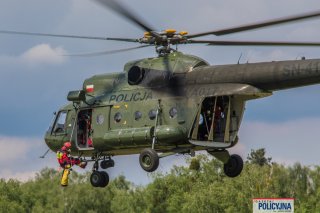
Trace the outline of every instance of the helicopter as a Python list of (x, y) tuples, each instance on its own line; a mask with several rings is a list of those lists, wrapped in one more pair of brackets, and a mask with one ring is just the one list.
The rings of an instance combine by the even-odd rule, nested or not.
[(232, 46), (320, 46), (315, 42), (278, 42), (194, 40), (199, 37), (209, 35), (221, 36), (276, 25), (319, 17), (320, 11), (229, 28), (190, 35), (185, 31), (178, 32), (174, 29), (169, 29), (162, 31), (156, 31), (131, 11), (116, 1), (106, 0), (97, 0), (101, 5), (111, 9), (132, 22), (145, 31), (142, 38), (118, 38), (92, 37), (73, 35), (63, 35), (0, 30), (0, 33), (43, 36), (79, 38), (140, 43), (138, 47), (95, 53), (89, 55), (107, 54), (154, 46), (158, 56), (129, 62), (125, 64), (123, 72), (109, 74), (95, 75), (85, 80), (81, 90), (70, 91), (67, 97), (69, 103), (58, 110), (51, 126), (45, 134), (45, 142), (52, 151), (57, 151), (67, 140), (73, 143), (72, 156), (79, 156), (83, 161), (94, 161), (90, 182), (95, 187), (102, 187), (107, 185), (109, 180), (108, 174), (100, 169), (107, 169), (115, 165), (112, 157), (118, 155), (139, 154), (139, 163), (146, 172), (152, 172), (157, 170), (161, 158), (176, 154), (186, 154), (195, 155), (195, 151), (204, 150), (224, 163), (224, 173), (231, 178), (240, 175), (243, 168), (243, 159), (237, 154), (230, 155), (228, 149), (235, 146), (239, 140), (238, 135), (244, 112), (246, 101), (269, 96), (274, 91), (320, 83), (320, 60), (302, 60), (240, 64), (220, 65), (213, 66), (199, 57), (182, 53), (172, 47), (177, 45), (200, 44)]

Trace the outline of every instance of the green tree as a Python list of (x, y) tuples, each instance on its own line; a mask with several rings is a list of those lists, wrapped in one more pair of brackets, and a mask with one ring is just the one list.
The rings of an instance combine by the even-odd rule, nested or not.
[[(7, 180), (0, 179), (0, 212), (58, 212), (88, 212), (92, 213), (109, 212), (141, 212), (145, 213), (154, 212), (237, 212), (243, 213), (252, 212), (252, 198), (262, 197), (281, 198), (291, 197), (295, 198), (295, 212), (319, 212), (320, 206), (320, 166), (308, 167), (298, 163), (291, 166), (285, 166), (274, 162), (270, 164), (271, 159), (265, 157), (264, 149), (260, 151), (251, 151), (258, 154), (251, 154), (252, 159), (245, 163), (242, 173), (237, 178), (230, 178), (223, 174), (223, 163), (207, 155), (199, 155), (193, 159), (188, 159), (187, 163), (191, 164), (194, 159), (197, 163), (196, 167), (174, 166), (168, 174), (155, 174), (152, 182), (145, 186), (136, 186), (126, 180), (123, 175), (111, 180), (107, 188), (95, 188), (91, 186), (89, 181), (90, 173), (80, 174), (74, 171), (70, 174), (70, 185), (66, 188), (62, 188), (59, 183), (61, 173), (53, 169), (45, 168), (38, 173), (35, 179), (23, 183), (16, 180)], [(264, 159), (263, 161), (255, 161), (254, 159)], [(265, 162), (261, 165), (258, 162)]]
[(247, 157), (247, 161), (248, 159), (249, 163), (256, 164), (261, 166), (266, 165), (270, 165), (272, 158), (270, 157), (266, 158), (265, 156), (266, 152), (264, 148), (259, 148), (261, 149), (254, 150), (252, 149), (250, 153)]

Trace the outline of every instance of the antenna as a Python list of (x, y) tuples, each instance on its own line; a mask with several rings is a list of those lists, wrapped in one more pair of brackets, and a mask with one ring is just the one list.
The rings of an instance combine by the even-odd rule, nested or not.
[(42, 156), (39, 157), (43, 159), (44, 159), (47, 154), (50, 150), (49, 148)]
[(242, 56), (242, 53), (241, 53), (238, 60), (237, 64), (239, 64)]

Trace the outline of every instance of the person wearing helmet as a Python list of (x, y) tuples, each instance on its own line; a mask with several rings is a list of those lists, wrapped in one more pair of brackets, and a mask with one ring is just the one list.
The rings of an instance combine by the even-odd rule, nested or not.
[(87, 164), (86, 162), (82, 162), (80, 159), (76, 158), (74, 158), (70, 155), (71, 151), (71, 142), (65, 142), (60, 150), (57, 151), (57, 159), (59, 163), (61, 168), (63, 168), (63, 172), (61, 178), (60, 184), (64, 187), (68, 186), (68, 179), (70, 172), (72, 166), (76, 164), (77, 165), (82, 168), (85, 168)]

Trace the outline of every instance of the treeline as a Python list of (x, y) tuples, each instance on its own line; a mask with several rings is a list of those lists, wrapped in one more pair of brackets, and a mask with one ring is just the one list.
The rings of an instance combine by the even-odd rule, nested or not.
[(69, 188), (63, 188), (59, 186), (59, 173), (53, 169), (44, 169), (32, 180), (23, 183), (16, 180), (0, 180), (0, 212), (81, 212), (93, 213), (98, 212), (150, 212), (154, 213), (159, 212), (235, 212), (252, 212), (252, 198), (295, 198), (295, 212), (320, 212), (320, 166), (308, 167), (297, 164), (288, 167), (275, 163), (271, 163), (271, 158), (264, 158), (264, 149), (252, 151), (241, 175), (236, 178), (228, 178), (223, 173), (223, 165), (218, 161), (207, 156), (201, 155), (189, 162), (190, 168), (174, 166), (169, 174), (158, 174), (154, 176), (153, 182), (145, 186), (136, 186), (129, 182), (122, 176), (112, 180), (106, 188), (93, 188), (89, 182), (90, 173), (84, 174), (72, 173)]

